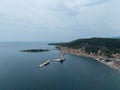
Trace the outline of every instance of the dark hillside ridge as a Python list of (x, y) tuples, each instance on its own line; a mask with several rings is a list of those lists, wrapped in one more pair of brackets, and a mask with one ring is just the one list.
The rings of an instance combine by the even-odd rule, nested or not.
[(97, 54), (100, 50), (101, 53), (106, 55), (107, 56), (112, 56), (110, 55), (119, 53), (120, 55), (120, 39), (112, 38), (101, 38), (93, 37), (95, 38), (80, 39), (75, 40), (70, 42), (64, 43), (53, 43), (49, 45), (59, 45), (65, 47), (72, 48), (76, 49), (83, 48), (85, 49), (86, 53), (96, 53)]

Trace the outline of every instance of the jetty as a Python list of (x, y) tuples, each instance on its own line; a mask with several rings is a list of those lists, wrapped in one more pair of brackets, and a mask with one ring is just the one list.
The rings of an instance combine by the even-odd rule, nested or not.
[(45, 66), (46, 66), (52, 62), (58, 62), (63, 63), (65, 60), (65, 58), (59, 58), (57, 59), (47, 60), (40, 64), (39, 67), (41, 68)]
[(46, 60), (38, 66), (40, 67), (38, 68), (41, 68), (45, 66), (46, 66), (52, 62), (58, 62), (63, 63), (65, 61), (64, 54), (65, 56), (64, 50), (60, 50), (60, 58), (48, 60)]
[(40, 63), (39, 67), (48, 66), (46, 65), (50, 64), (50, 60), (48, 60), (44, 61), (41, 65)]
[(65, 58), (59, 58), (57, 59), (53, 59), (52, 62), (61, 62), (61, 63), (65, 61)]

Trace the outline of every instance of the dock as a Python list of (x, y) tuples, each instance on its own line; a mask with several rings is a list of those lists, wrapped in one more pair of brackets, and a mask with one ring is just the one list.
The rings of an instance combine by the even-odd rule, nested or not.
[(46, 66), (52, 62), (59, 62), (63, 63), (65, 60), (65, 58), (59, 58), (57, 59), (47, 60), (40, 64), (39, 67), (41, 68), (45, 66)]
[(50, 60), (46, 60), (48, 61), (44, 61), (41, 65), (40, 63), (39, 67), (48, 66), (46, 65), (50, 64)]
[(57, 58), (59, 59), (54, 59), (51, 61), (56, 62), (61, 62), (65, 61), (65, 58)]

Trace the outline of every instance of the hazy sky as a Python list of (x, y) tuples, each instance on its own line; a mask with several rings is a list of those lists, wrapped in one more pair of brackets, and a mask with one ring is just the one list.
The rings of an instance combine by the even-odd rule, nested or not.
[(120, 36), (120, 0), (0, 0), (0, 41), (68, 41), (79, 38), (92, 37), (111, 37)]

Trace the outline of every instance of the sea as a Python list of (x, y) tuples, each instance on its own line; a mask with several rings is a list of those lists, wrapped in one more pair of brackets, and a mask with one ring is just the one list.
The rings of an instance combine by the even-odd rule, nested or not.
[[(48, 43), (36, 42), (1, 42), (0, 45), (0, 90), (120, 90), (120, 72), (117, 71), (92, 59), (84, 57), (72, 55), (68, 55), (64, 56), (66, 60), (63, 63), (55, 62), (50, 63), (49, 65), (39, 69), (38, 65), (44, 61), (48, 59), (60, 58), (60, 52), (55, 47), (55, 46), (48, 45)], [(34, 53), (30, 53), (20, 52), (20, 50), (24, 50), (25, 49), (50, 49), (51, 51), (46, 52)]]

